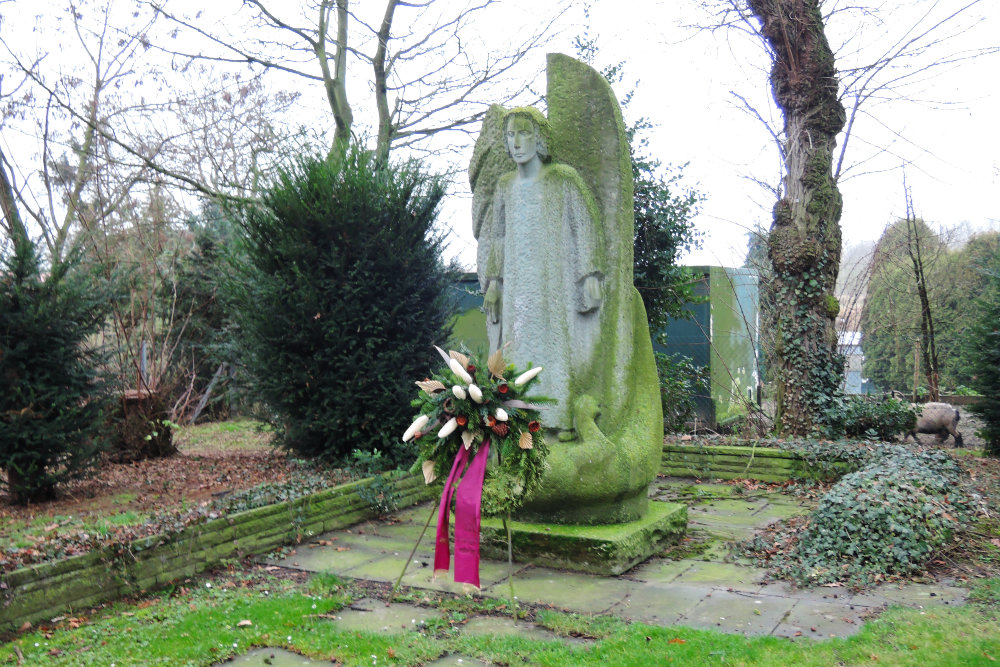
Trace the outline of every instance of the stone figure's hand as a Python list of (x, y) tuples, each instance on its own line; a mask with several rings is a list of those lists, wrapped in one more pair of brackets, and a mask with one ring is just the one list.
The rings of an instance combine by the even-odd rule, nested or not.
[(598, 276), (590, 275), (585, 278), (583, 283), (582, 306), (581, 312), (590, 312), (598, 308), (602, 302), (602, 289), (601, 282)]
[(494, 324), (499, 322), (501, 307), (501, 296), (500, 289), (496, 280), (490, 282), (484, 297), (484, 309), (486, 313), (487, 322)]

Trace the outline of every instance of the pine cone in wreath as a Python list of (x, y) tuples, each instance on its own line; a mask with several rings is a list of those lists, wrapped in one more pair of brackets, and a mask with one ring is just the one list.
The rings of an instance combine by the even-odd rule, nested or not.
[(510, 428), (506, 422), (499, 422), (499, 421), (490, 427), (495, 434), (500, 437), (504, 437), (510, 432)]

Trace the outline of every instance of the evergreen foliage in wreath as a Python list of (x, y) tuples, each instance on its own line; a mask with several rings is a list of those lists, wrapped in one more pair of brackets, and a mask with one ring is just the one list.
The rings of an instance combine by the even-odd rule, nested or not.
[[(489, 357), (486, 368), (481, 367), (473, 357), (455, 351), (445, 352), (438, 348), (448, 365), (429, 378), (416, 383), (421, 391), (411, 406), (420, 409), (420, 414), (402, 436), (404, 443), (414, 438), (419, 447), (419, 457), (411, 470), (422, 470), (426, 484), (445, 479), (460, 447), (468, 448), (471, 459), (486, 437), (491, 441), (491, 461), (487, 467), (482, 496), (481, 514), (488, 516), (504, 516), (516, 510), (538, 486), (545, 470), (548, 451), (539, 415), (540, 403), (552, 403), (553, 399), (533, 396), (529, 403), (524, 397), (542, 368), (536, 367), (520, 372), (511, 364), (507, 365), (499, 349)], [(492, 458), (495, 451), (499, 459)]]

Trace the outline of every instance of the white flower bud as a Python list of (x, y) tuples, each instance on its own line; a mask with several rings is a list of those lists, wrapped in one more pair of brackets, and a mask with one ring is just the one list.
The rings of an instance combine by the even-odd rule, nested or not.
[(437, 434), (438, 438), (445, 438), (454, 432), (458, 426), (456, 418), (452, 417), (442, 427)]
[(461, 364), (460, 362), (454, 359), (450, 359), (448, 363), (449, 367), (456, 376), (466, 384), (470, 384), (474, 381), (472, 377)]
[(497, 408), (495, 416), (497, 420), (503, 422), (507, 421), (509, 417), (507, 412), (502, 408)]
[(407, 442), (430, 421), (428, 415), (419, 415), (416, 419), (404, 433), (402, 437), (402, 442)]
[(514, 382), (515, 386), (522, 386), (524, 385), (538, 375), (543, 369), (541, 366), (526, 371), (517, 377)]
[(452, 390), (452, 392), (457, 399), (464, 400), (468, 397), (465, 391), (461, 386), (455, 385)]
[(469, 384), (468, 391), (471, 398), (477, 403), (483, 403), (483, 396), (482, 392), (478, 386), (474, 384)]

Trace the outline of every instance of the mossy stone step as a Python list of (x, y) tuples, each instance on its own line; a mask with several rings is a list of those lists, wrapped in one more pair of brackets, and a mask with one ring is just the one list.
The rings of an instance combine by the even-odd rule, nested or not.
[[(535, 565), (605, 575), (618, 575), (628, 570), (681, 539), (687, 530), (687, 506), (679, 503), (649, 502), (647, 513), (639, 520), (626, 523), (594, 526), (511, 522), (511, 529), (514, 560), (520, 562), (530, 562)], [(483, 518), (481, 529), (481, 551), (486, 558), (507, 560), (507, 536), (501, 520)]]

